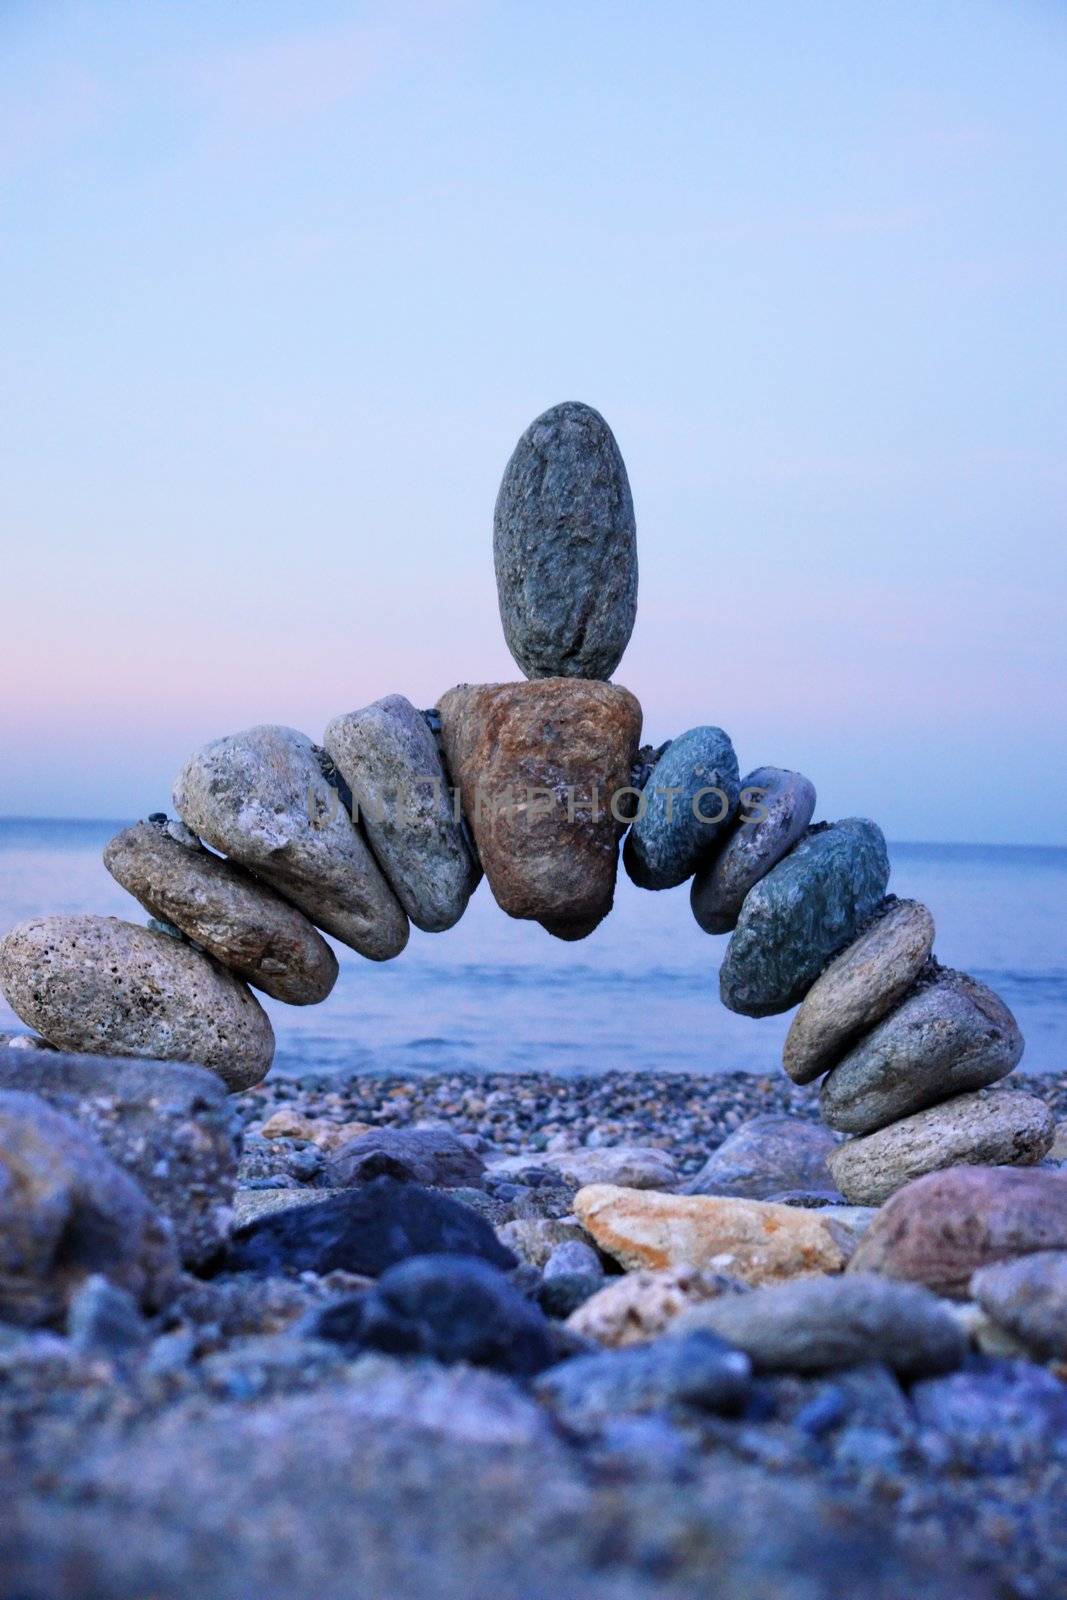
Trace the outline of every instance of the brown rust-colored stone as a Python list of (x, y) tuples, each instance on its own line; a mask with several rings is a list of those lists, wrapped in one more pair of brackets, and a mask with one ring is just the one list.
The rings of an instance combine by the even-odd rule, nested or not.
[(439, 700), (442, 739), (451, 776), (458, 789), (494, 896), (502, 909), (515, 918), (535, 920), (559, 938), (578, 939), (590, 933), (611, 909), (618, 864), (618, 841), (625, 825), (626, 801), (641, 731), (641, 706), (626, 689), (599, 681), (554, 678), (524, 683), (457, 686)]

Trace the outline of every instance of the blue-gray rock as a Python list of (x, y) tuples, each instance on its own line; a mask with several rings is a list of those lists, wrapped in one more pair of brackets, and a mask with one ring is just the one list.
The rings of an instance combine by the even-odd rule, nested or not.
[(651, 1342), (575, 1357), (552, 1368), (535, 1382), (535, 1392), (568, 1422), (581, 1426), (618, 1413), (654, 1411), (682, 1404), (718, 1412), (735, 1413), (743, 1407), (751, 1386), (751, 1365), (747, 1356), (713, 1333), (700, 1331), (681, 1336), (667, 1335)]
[(539, 1308), (520, 1293), (500, 1270), (477, 1259), (453, 1256), (429, 1255), (410, 1259), (386, 1271), (371, 1291), (324, 1308), (315, 1316), (308, 1331), (316, 1338), (336, 1341), (350, 1349), (375, 1349), (388, 1354), (429, 1356), (447, 1364), (463, 1361), (526, 1378), (543, 1370), (555, 1358), (550, 1326)]
[(737, 759), (728, 735), (719, 727), (703, 726), (691, 729), (670, 743), (642, 792), (637, 819), (632, 824), (624, 846), (624, 865), (633, 882), (646, 889), (669, 889), (687, 880), (707, 857), (730, 826), (738, 804), (740, 783)]
[(327, 1164), (326, 1181), (328, 1187), (347, 1188), (384, 1175), (403, 1181), (450, 1188), (481, 1187), (486, 1170), (481, 1158), (446, 1129), (398, 1128), (373, 1128), (349, 1140), (334, 1153)]
[(417, 1255), (445, 1254), (475, 1256), (507, 1271), (518, 1264), (515, 1255), (501, 1244), (489, 1223), (470, 1208), (438, 1192), (383, 1176), (320, 1202), (275, 1212), (251, 1222), (236, 1238), (230, 1258), (233, 1268), (266, 1275), (311, 1271), (321, 1274), (340, 1269), (377, 1277), (401, 1261)]
[(28, 1327), (61, 1322), (86, 1279), (98, 1273), (149, 1309), (159, 1309), (177, 1289), (179, 1258), (170, 1224), (155, 1210), (136, 1183), (115, 1165), (97, 1142), (80, 1127), (31, 1094), (0, 1091), (0, 1320)]
[(540, 415), (521, 437), (506, 467), (496, 503), (494, 522), (494, 557), (501, 618), (509, 650), (527, 678), (567, 677), (609, 679), (619, 663), (631, 635), (636, 613), (638, 574), (634, 511), (625, 466), (612, 432), (598, 412), (580, 402), (564, 402)]
[(1067, 1360), (1067, 1251), (1041, 1251), (983, 1267), (972, 1277), (970, 1292), (991, 1318), (1018, 1339), (1040, 1360)]
[(146, 1346), (149, 1339), (149, 1330), (133, 1296), (126, 1290), (112, 1284), (102, 1275), (94, 1274), (88, 1278), (74, 1296), (69, 1308), (67, 1329), (69, 1338), (75, 1349), (90, 1355), (100, 1355), (121, 1361)]
[(691, 907), (697, 923), (711, 935), (733, 931), (749, 890), (775, 866), (804, 834), (814, 813), (816, 789), (803, 774), (773, 767), (760, 767), (741, 780), (739, 810), (732, 831), (710, 859), (697, 870), (691, 889)]
[(191, 1064), (33, 1051), (0, 1049), (0, 1088), (31, 1092), (89, 1132), (117, 1165), (138, 1183), (149, 1200), (172, 1222), (184, 1263), (202, 1267), (221, 1251), (229, 1237), (238, 1164), (237, 1123), (226, 1088), (217, 1074)]
[(681, 1191), (686, 1194), (706, 1194), (768, 1199), (782, 1192), (813, 1192), (833, 1196), (834, 1186), (826, 1160), (838, 1144), (833, 1134), (818, 1124), (783, 1115), (769, 1114), (751, 1119), (728, 1136)]
[(883, 899), (890, 874), (884, 834), (872, 821), (849, 817), (836, 823), (816, 825), (747, 895), (720, 971), (720, 995), (728, 1009), (745, 1015), (764, 1016), (788, 1010), (803, 998), (830, 959), (849, 944)]
[(454, 808), (449, 782), (433, 733), (422, 714), (402, 695), (391, 695), (355, 712), (335, 718), (327, 727), (322, 744), (351, 790), (363, 828), (382, 871), (411, 921), (424, 931), (437, 932), (451, 928), (462, 915), (481, 874)]
[(605, 1279), (604, 1269), (598, 1254), (590, 1245), (579, 1239), (567, 1239), (554, 1248), (544, 1266), (540, 1294), (540, 1303), (548, 1314), (557, 1318), (566, 1318), (603, 1286)]
[(987, 1087), (1007, 1075), (1022, 1056), (1023, 1039), (1013, 1014), (993, 991), (970, 976), (947, 969), (934, 969), (927, 981), (921, 981), (898, 1006), (854, 1047), (824, 1079), (819, 1104), (824, 1120), (832, 1127), (851, 1134), (868, 1134), (952, 1097)]
[(958, 1322), (938, 1297), (919, 1285), (902, 1283), (874, 1274), (798, 1278), (786, 1283), (758, 1288), (746, 1295), (726, 1296), (687, 1309), (676, 1326), (679, 1333), (702, 1329), (711, 1330), (748, 1355), (757, 1371), (818, 1372), (882, 1361), (906, 1379), (943, 1373), (956, 1369), (966, 1356), (967, 1342)]
[(950, 1463), (972, 1473), (1009, 1474), (1031, 1469), (1048, 1470), (1050, 1457), (1067, 1462), (1067, 1385), (1044, 1368), (1021, 1360), (974, 1357), (968, 1369), (948, 1376), (921, 1381), (912, 1389), (912, 1400), (921, 1425), (940, 1434), (948, 1446)]

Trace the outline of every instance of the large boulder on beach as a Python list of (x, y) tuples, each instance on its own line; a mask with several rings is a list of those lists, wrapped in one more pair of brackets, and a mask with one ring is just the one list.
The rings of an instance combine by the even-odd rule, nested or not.
[(883, 899), (889, 876), (889, 864), (883, 832), (869, 819), (849, 818), (830, 824), (816, 825), (747, 895), (720, 970), (720, 995), (728, 1009), (747, 1015), (764, 1016), (788, 1010), (805, 996), (829, 960), (849, 943)]
[(932, 951), (935, 933), (933, 918), (925, 906), (914, 900), (893, 900), (843, 952), (832, 961), (811, 988), (794, 1017), (783, 1050), (783, 1067), (795, 1083), (809, 1083), (836, 1064), (852, 1045), (900, 1001), (921, 972)]
[(1034, 1165), (1046, 1155), (1053, 1141), (1055, 1124), (1050, 1108), (1034, 1095), (1005, 1090), (961, 1095), (835, 1147), (828, 1164), (840, 1191), (853, 1204), (879, 1206), (903, 1185), (925, 1174), (964, 1163), (975, 1165)]
[(757, 1371), (811, 1373), (882, 1362), (907, 1380), (951, 1371), (961, 1364), (967, 1352), (967, 1340), (955, 1317), (939, 1298), (919, 1285), (899, 1283), (869, 1272), (841, 1277), (811, 1277), (757, 1289), (748, 1295), (720, 1297), (686, 1310), (674, 1327), (680, 1333), (706, 1328), (747, 1353)]
[(396, 956), (408, 942), (408, 920), (351, 816), (352, 798), (326, 752), (297, 730), (267, 724), (216, 740), (190, 757), (175, 782), (174, 803), (183, 821), (193, 832), (267, 881), (325, 931), (370, 959), (385, 960)]
[(740, 781), (740, 811), (732, 831), (707, 862), (698, 868), (691, 887), (690, 902), (695, 920), (709, 935), (732, 932), (748, 892), (780, 861), (805, 833), (814, 813), (816, 794), (813, 784), (799, 772), (763, 766), (749, 773)]
[(296, 907), (232, 862), (206, 850), (184, 825), (159, 815), (121, 831), (104, 848), (104, 864), (115, 879), (156, 918), (169, 923), (251, 985), (290, 1005), (314, 1004), (327, 998), (339, 973), (336, 957), (324, 939)]
[(21, 1090), (38, 1096), (97, 1140), (112, 1161), (136, 1181), (150, 1201), (172, 1222), (183, 1261), (192, 1266), (203, 1266), (219, 1254), (229, 1237), (238, 1161), (238, 1123), (226, 1088), (216, 1073), (191, 1064), (64, 1054), (52, 1051), (0, 1050), (0, 1090)]
[(440, 699), (441, 734), (448, 767), (457, 785), (492, 892), (502, 909), (515, 918), (536, 920), (557, 937), (576, 940), (589, 934), (611, 909), (617, 872), (618, 841), (628, 816), (625, 808), (641, 730), (641, 706), (626, 689), (608, 684), (557, 677), (529, 683), (457, 686)]
[(960, 1166), (919, 1178), (898, 1191), (881, 1208), (852, 1257), (849, 1270), (871, 1272), (920, 1283), (949, 1298), (966, 1299), (972, 1275), (989, 1264), (1038, 1251), (1067, 1249), (1067, 1176), (1032, 1168)]
[(687, 880), (728, 830), (737, 809), (739, 790), (739, 763), (728, 735), (719, 727), (703, 726), (692, 729), (673, 740), (656, 764), (637, 804), (637, 815), (625, 840), (624, 861), (629, 877), (641, 887), (653, 890), (672, 888)]
[(947, 969), (936, 969), (916, 985), (899, 1006), (872, 1029), (823, 1080), (819, 1105), (826, 1124), (849, 1134), (867, 1134), (953, 1096), (989, 1086), (1010, 1073), (1021, 1057), (1025, 1043), (1012, 1013), (994, 992), (973, 977)]
[(269, 1019), (248, 988), (236, 976), (188, 944), (167, 935), (116, 919), (84, 913), (31, 919), (13, 928), (0, 943), (0, 987), (15, 1013), (62, 1051), (196, 1062), (216, 1072), (231, 1090), (245, 1089), (263, 1080), (274, 1057), (274, 1035)]
[(521, 437), (507, 465), (497, 498), (494, 520), (494, 557), (501, 618), (510, 653), (528, 678), (609, 679), (623, 657), (636, 617), (638, 574), (635, 517), (625, 466), (612, 432), (598, 412), (579, 402), (564, 402), (540, 415)]
[(78, 1291), (92, 1275), (101, 1275), (151, 1311), (160, 1308), (176, 1289), (179, 1261), (172, 1228), (157, 1212), (131, 1177), (121, 1171), (89, 1134), (32, 1094), (0, 1090), (0, 1320), (27, 1326), (61, 1322)]
[(580, 1190), (574, 1198), (575, 1215), (600, 1248), (627, 1269), (665, 1269), (688, 1266), (725, 1273), (752, 1284), (778, 1281), (804, 1274), (842, 1271), (849, 1254), (839, 1234), (815, 1211), (755, 1200), (694, 1195), (681, 1196), (598, 1184)]
[(451, 928), (461, 917), (482, 873), (462, 828), (436, 741), (425, 717), (402, 695), (390, 695), (362, 709), (335, 718), (327, 726), (322, 743), (350, 789), (373, 853), (410, 920), (423, 931), (436, 932)]

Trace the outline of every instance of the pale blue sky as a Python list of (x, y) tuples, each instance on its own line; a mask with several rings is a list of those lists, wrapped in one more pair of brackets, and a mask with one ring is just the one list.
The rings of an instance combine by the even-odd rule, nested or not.
[(0, 303), (3, 319), (4, 682), (0, 694), (0, 814), (131, 815), (166, 805), (171, 778), (192, 746), (255, 721), (290, 721), (317, 737), (330, 716), (392, 691), (428, 705), (453, 682), (518, 676), (500, 638), (491, 561), (492, 498), (515, 437), (536, 413), (564, 397), (588, 400), (608, 416), (629, 464), (643, 569), (637, 631), (616, 677), (640, 696), (654, 741), (709, 720), (731, 730), (744, 768), (772, 761), (811, 773), (824, 815), (870, 813), (895, 837), (1067, 842), (1064, 720), (1067, 301), (1067, 6), (1030, 0), (489, 3), (30, 3), (0, 5)]

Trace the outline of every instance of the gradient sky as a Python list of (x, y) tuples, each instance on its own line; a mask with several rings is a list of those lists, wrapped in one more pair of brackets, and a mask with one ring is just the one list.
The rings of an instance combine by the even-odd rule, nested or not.
[(500, 635), (491, 558), (492, 500), (513, 442), (534, 414), (563, 398), (585, 399), (607, 415), (628, 463), (638, 517), (641, 587), (637, 631), (617, 677), (640, 696), (653, 741), (706, 721), (731, 730), (744, 769), (769, 762), (808, 770), (820, 790), (820, 815), (871, 814), (896, 838), (1067, 843), (1065, 378), (1067, 370), (1067, 6), (1035, 0), (802, 0), (369, 3), (5, 3), (0, 6), (0, 299), (6, 379), (0, 419), (4, 591), (0, 814), (130, 816), (167, 805), (171, 777), (197, 743), (258, 721), (290, 722), (317, 737), (330, 716), (393, 691), (428, 705), (453, 682), (517, 677)]

